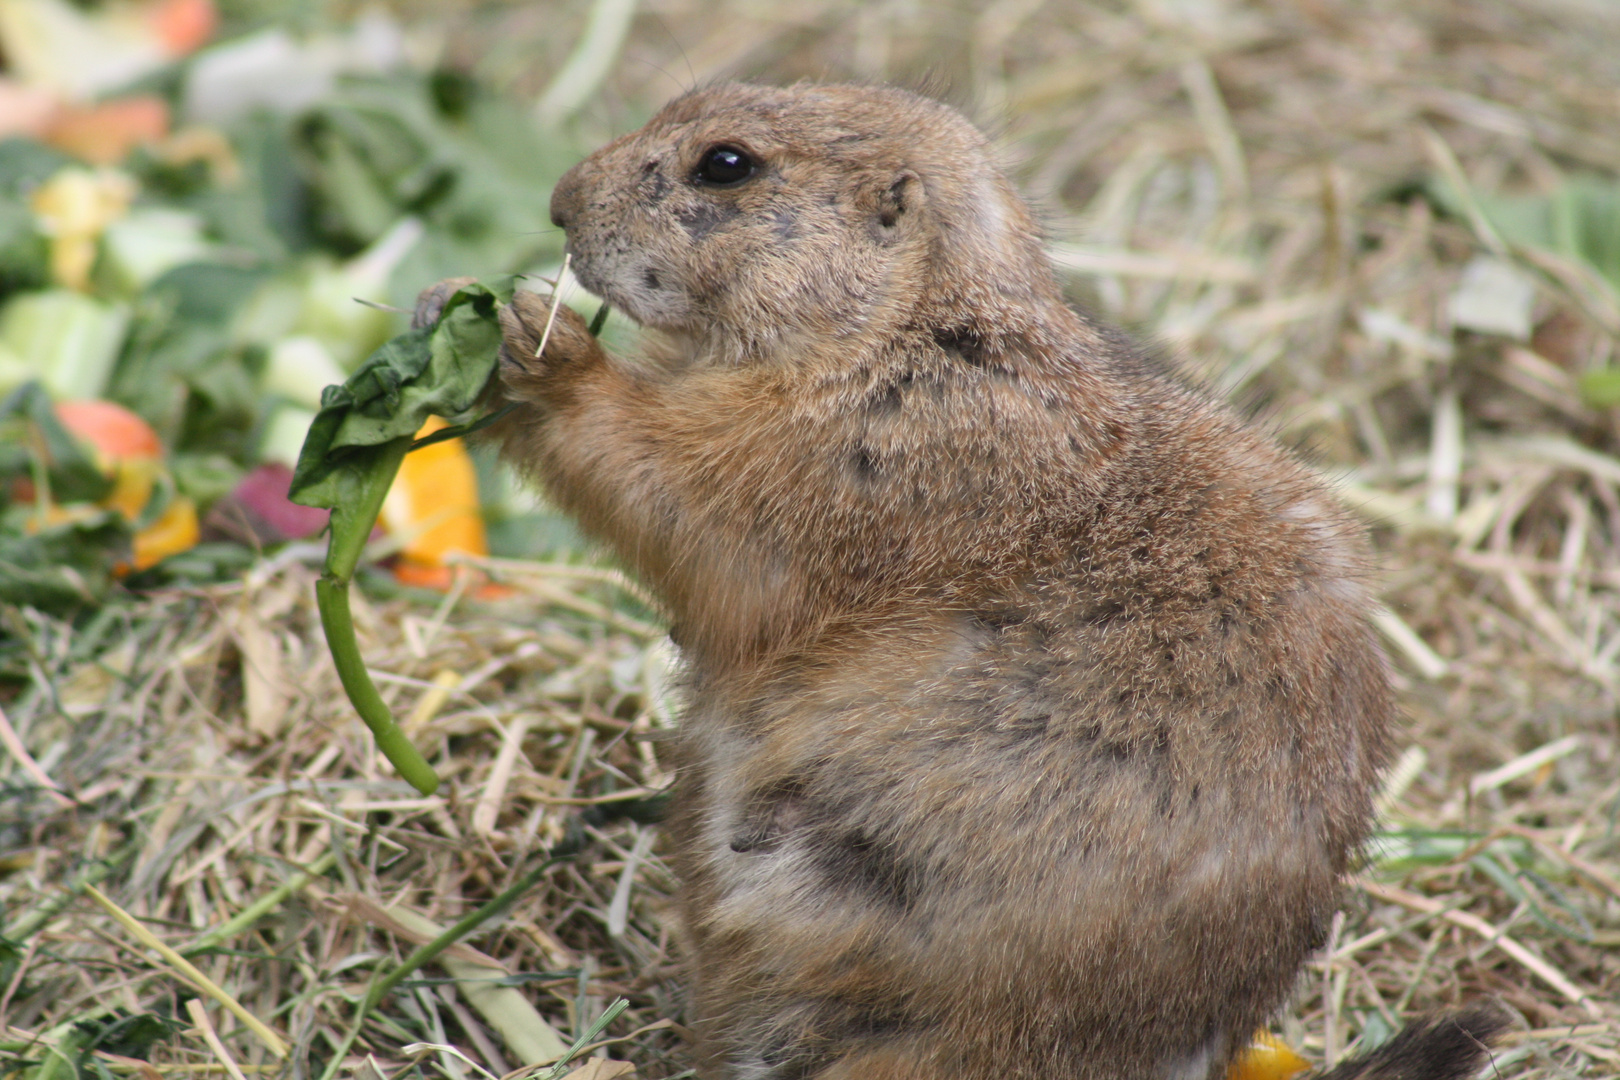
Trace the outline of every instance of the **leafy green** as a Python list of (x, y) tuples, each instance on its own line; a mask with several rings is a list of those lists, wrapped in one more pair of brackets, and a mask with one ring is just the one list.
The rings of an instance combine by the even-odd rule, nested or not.
[(32, 472), (36, 479), (42, 475), (57, 502), (94, 501), (108, 495), (114, 482), (103, 474), (78, 440), (62, 425), (42, 384), (36, 381), (21, 385), (0, 401), (0, 431), (9, 436), (0, 442), (0, 470), (11, 473)]
[(5, 513), (0, 529), (0, 602), (57, 611), (100, 602), (112, 584), (114, 564), (129, 558), (131, 536), (128, 524), (116, 511), (104, 511), (29, 533), (23, 525), (29, 511), (15, 506)]
[[(1611, 285), (1620, 290), (1620, 182), (1608, 177), (1582, 174), (1570, 176), (1550, 194), (1510, 196), (1473, 194), (1480, 210), (1503, 240), (1514, 245), (1541, 249), (1586, 263), (1604, 276)], [(1451, 216), (1466, 217), (1464, 198), (1448, 184), (1434, 182), (1425, 189), (1432, 201)]]
[(526, 111), (515, 103), (480, 91), (475, 83), (439, 76), (350, 80), (337, 95), (303, 116), (291, 134), (295, 155), (310, 196), (309, 219), (317, 237), (335, 250), (351, 254), (374, 241), (405, 214), (421, 219), (426, 234), (393, 272), (390, 299), (406, 306), (423, 283), (459, 274), (510, 274), (561, 255), (562, 235), (549, 221), (549, 191), (583, 148), (552, 131), (542, 138)]
[(473, 283), (452, 294), (433, 328), (413, 329), (392, 339), (369, 358), (343, 385), (327, 387), (300, 452), (288, 495), (293, 502), (332, 510), (326, 566), (316, 586), (317, 605), (334, 663), (349, 698), (400, 775), (426, 795), (437, 789), (438, 777), (398, 727), (366, 671), (354, 633), (348, 590), (362, 551), (389, 488), (415, 435), (430, 415), (456, 417), (473, 409), (494, 374), (501, 338), (497, 305), (511, 300), (513, 280), (492, 286)]
[(394, 338), (371, 356), (342, 386), (328, 387), (296, 464), (289, 497), (302, 505), (335, 509), (353, 500), (368, 466), (367, 450), (416, 433), (430, 416), (458, 417), (474, 407), (493, 373), (500, 343), (497, 305), (511, 300), (513, 281), (508, 279), (495, 285), (473, 284), (459, 290), (447, 303), (438, 325), (431, 330), (411, 330)]
[(266, 276), (263, 270), (213, 263), (188, 263), (164, 273), (144, 291), (138, 304), (134, 328), (111, 386), (111, 396), (148, 419), (171, 446), (239, 452), (259, 406), (258, 378), (264, 353), (236, 341), (231, 331), (233, 317), (254, 295)]

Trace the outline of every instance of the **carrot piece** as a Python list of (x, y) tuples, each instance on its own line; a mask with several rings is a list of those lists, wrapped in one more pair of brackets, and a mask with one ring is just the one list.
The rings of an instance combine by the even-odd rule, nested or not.
[(55, 407), (57, 417), (67, 430), (90, 445), (109, 462), (131, 459), (161, 459), (165, 448), (156, 433), (141, 417), (121, 405), (103, 400), (60, 401)]
[(154, 95), (135, 95), (87, 106), (66, 105), (56, 114), (46, 129), (45, 142), (93, 165), (111, 165), (120, 162), (138, 145), (156, 142), (169, 133), (170, 115), (166, 101)]
[(1287, 1080), (1309, 1067), (1309, 1062), (1284, 1043), (1264, 1031), (1256, 1033), (1250, 1044), (1231, 1065), (1227, 1074), (1227, 1080)]
[(185, 495), (175, 495), (160, 518), (150, 526), (136, 533), (133, 539), (133, 564), (135, 570), (144, 570), (167, 557), (195, 546), (201, 533), (195, 503)]
[[(461, 439), (454, 439), (427, 446), (406, 456), (382, 508), (381, 519), (387, 531), (406, 539), (394, 575), (404, 583), (447, 590), (451, 579), (444, 558), (452, 552), (477, 555), (487, 554), (486, 532), (478, 501), (476, 472)], [(416, 435), (418, 439), (448, 426), (444, 420), (432, 416)]]
[(213, 0), (157, 0), (148, 9), (147, 18), (169, 55), (175, 57), (187, 55), (209, 41), (217, 29), (219, 17)]

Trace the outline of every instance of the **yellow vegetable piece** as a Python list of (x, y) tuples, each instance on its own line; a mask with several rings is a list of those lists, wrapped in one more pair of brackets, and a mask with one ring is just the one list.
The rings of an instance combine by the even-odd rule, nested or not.
[[(486, 532), (479, 507), (475, 469), (461, 439), (455, 439), (431, 445), (407, 455), (384, 502), (379, 518), (388, 532), (405, 540), (397, 573), (411, 583), (448, 587), (449, 575), (445, 570), (445, 557), (453, 552), (477, 555), (487, 554)], [(441, 418), (430, 418), (417, 435), (419, 439), (448, 425)]]
[(1263, 1031), (1255, 1035), (1249, 1047), (1242, 1052), (1228, 1069), (1227, 1080), (1286, 1080), (1309, 1068), (1309, 1062), (1280, 1040)]
[(79, 166), (64, 166), (33, 193), (30, 205), (40, 222), (41, 231), (51, 238), (51, 265), (53, 280), (62, 287), (87, 292), (98, 239), (107, 226), (125, 215), (136, 193), (135, 181), (125, 173), (105, 168), (93, 170)]
[(176, 494), (160, 517), (150, 526), (136, 533), (133, 540), (133, 565), (135, 570), (144, 570), (169, 556), (193, 547), (199, 540), (199, 523), (195, 503), (188, 497)]
[(115, 479), (113, 490), (99, 502), (101, 506), (118, 510), (127, 520), (134, 521), (148, 503), (156, 480), (162, 469), (161, 462), (151, 459), (128, 459), (110, 463), (100, 460), (102, 456), (98, 453), (98, 464)]

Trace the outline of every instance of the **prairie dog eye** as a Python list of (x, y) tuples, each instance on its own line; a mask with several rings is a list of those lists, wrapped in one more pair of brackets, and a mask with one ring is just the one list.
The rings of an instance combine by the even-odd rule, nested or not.
[(705, 183), (720, 186), (727, 186), (740, 183), (753, 175), (759, 164), (745, 151), (732, 145), (720, 144), (705, 151), (701, 158), (696, 171), (696, 178)]

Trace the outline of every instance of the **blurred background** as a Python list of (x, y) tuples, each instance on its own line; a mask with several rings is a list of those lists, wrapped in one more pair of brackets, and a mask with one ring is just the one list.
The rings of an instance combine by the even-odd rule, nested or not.
[[(1333, 482), (1375, 537), (1382, 630), (1410, 725), (1381, 803), (1385, 817), (1330, 950), (1310, 971), (1275, 1034), (1316, 1062), (1383, 1041), (1414, 1013), (1494, 994), (1518, 1022), (1496, 1066), (1503, 1076), (1620, 1075), (1614, 1001), (1620, 944), (1616, 695), (1620, 602), (1620, 8), (1602, 0), (996, 0), (990, 3), (709, 0), (350, 4), (256, 0), (0, 0), (0, 741), (0, 1061), (35, 1080), (108, 1071), (501, 1074), (554, 1059), (624, 999), (583, 1057), (593, 1077), (687, 1075), (678, 959), (656, 829), (633, 821), (588, 823), (587, 856), (555, 869), (465, 955), (405, 985), (344, 1045), (368, 978), (531, 868), (585, 806), (661, 791), (673, 656), (652, 603), (491, 461), (450, 442), (410, 457), (391, 497), (355, 604), (368, 664), (447, 785), (424, 800), (397, 782), (340, 695), (309, 599), (325, 514), (286, 502), (288, 476), (321, 394), (403, 326), (416, 291), (447, 275), (556, 277), (562, 239), (546, 216), (550, 185), (574, 161), (707, 79), (892, 81), (952, 102), (992, 134), (1007, 170), (1037, 209), (1072, 301), (1130, 329), (1211, 394), (1260, 421)], [(134, 941), (80, 887), (92, 884), (203, 969), (242, 1014), (198, 996), (196, 979)], [(271, 1023), (290, 1050), (287, 1065), (241, 1015)], [(637, 329), (610, 317), (608, 343), (631, 352)]]

